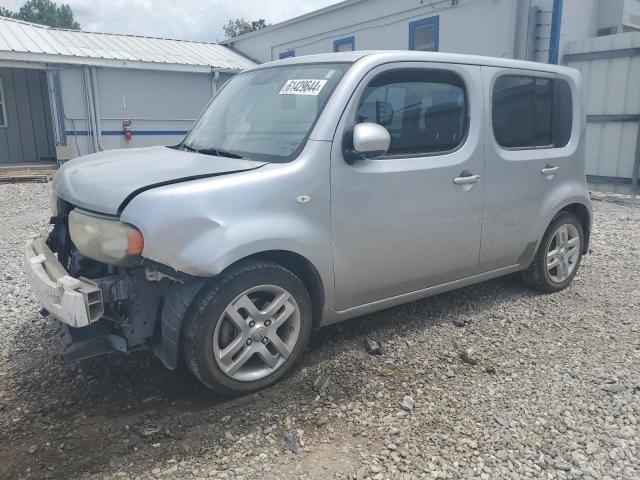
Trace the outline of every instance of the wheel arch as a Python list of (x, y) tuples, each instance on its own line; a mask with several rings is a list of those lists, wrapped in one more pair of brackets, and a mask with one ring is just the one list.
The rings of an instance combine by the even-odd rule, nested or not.
[(589, 243), (592, 221), (591, 205), (588, 197), (580, 195), (567, 198), (555, 205), (543, 222), (539, 227), (538, 237), (532, 255), (536, 252), (549, 226), (559, 213), (565, 211), (574, 214), (582, 224), (584, 236), (583, 254), (588, 252)]
[(584, 239), (583, 254), (588, 254), (591, 229), (591, 222), (592, 222), (590, 210), (582, 203), (571, 203), (564, 206), (558, 213), (565, 211), (571, 213), (577, 217), (583, 228)]
[(320, 275), (317, 269), (310, 260), (298, 253), (286, 250), (269, 250), (250, 255), (239, 260), (233, 264), (241, 262), (253, 260), (265, 260), (274, 262), (286, 268), (291, 271), (300, 278), (309, 293), (312, 305), (312, 325), (315, 330), (321, 325), (324, 310), (325, 298), (325, 289)]
[[(580, 255), (576, 256), (577, 265), (565, 278), (556, 280), (551, 277), (548, 265), (548, 249), (552, 240), (551, 234), (555, 235), (556, 229), (566, 222), (579, 223), (582, 228), (583, 242), (582, 249), (583, 253), (588, 252), (588, 247), (591, 224), (591, 212), (589, 203), (577, 201), (572, 202), (568, 201), (554, 209), (553, 213), (549, 216), (539, 239), (528, 267), (522, 273), (523, 279), (527, 285), (546, 293), (552, 293), (564, 289), (571, 281), (576, 273), (580, 263)], [(569, 220), (567, 215), (571, 215), (575, 219)]]
[[(160, 340), (154, 347), (154, 352), (167, 368), (172, 369), (177, 368), (184, 321), (198, 295), (212, 277), (193, 277), (188, 281), (175, 284), (169, 288), (161, 309), (159, 318), (160, 324)], [(240, 263), (256, 260), (266, 260), (280, 265), (288, 269), (300, 278), (309, 293), (312, 306), (312, 328), (317, 329), (321, 324), (323, 316), (325, 300), (325, 289), (320, 275), (313, 263), (303, 256), (295, 252), (284, 250), (269, 250), (251, 254), (239, 259), (226, 267), (223, 272)]]

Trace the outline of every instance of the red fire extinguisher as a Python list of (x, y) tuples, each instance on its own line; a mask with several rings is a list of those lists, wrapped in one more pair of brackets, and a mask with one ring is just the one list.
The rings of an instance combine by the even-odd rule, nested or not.
[(123, 123), (123, 130), (125, 137), (127, 141), (131, 141), (132, 137), (132, 122), (129, 120), (124, 120)]

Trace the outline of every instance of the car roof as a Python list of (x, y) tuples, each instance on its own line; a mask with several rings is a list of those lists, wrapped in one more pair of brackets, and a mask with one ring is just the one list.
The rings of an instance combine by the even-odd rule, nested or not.
[(366, 57), (369, 61), (380, 64), (392, 62), (413, 61), (460, 64), (531, 70), (552, 73), (567, 73), (572, 70), (566, 67), (544, 63), (484, 56), (448, 53), (401, 50), (364, 50), (362, 51), (316, 54), (297, 57), (291, 57), (262, 64), (250, 69), (270, 68), (268, 67), (312, 63), (334, 63), (341, 62), (354, 63)]

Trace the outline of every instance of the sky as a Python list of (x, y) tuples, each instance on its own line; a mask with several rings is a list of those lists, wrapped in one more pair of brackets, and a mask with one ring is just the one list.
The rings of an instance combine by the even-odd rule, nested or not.
[[(303, 2), (299, 0), (62, 0), (55, 3), (66, 3), (70, 5), (78, 22), (83, 30), (151, 36), (213, 42), (224, 39), (223, 26), (229, 19), (244, 18), (250, 21), (263, 18), (269, 23), (276, 23), (338, 2), (341, 0), (307, 0)], [(0, 0), (0, 4), (11, 10), (18, 10), (25, 0)]]

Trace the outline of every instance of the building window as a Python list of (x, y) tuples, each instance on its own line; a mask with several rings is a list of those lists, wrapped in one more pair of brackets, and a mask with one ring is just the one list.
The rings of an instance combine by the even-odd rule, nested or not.
[(506, 75), (497, 79), (493, 91), (493, 129), (497, 143), (504, 148), (515, 149), (558, 148), (566, 146), (571, 136), (573, 111), (571, 87), (563, 80), (528, 76)]
[(464, 142), (467, 125), (467, 104), (464, 84), (456, 74), (446, 71), (431, 70), (403, 69), (384, 73), (373, 79), (365, 90), (357, 112), (356, 123), (371, 122), (384, 126), (390, 133), (391, 143), (386, 156), (432, 155), (454, 150)]
[(7, 120), (5, 103), (6, 103), (5, 97), (4, 93), (3, 82), (2, 78), (0, 78), (0, 127), (7, 127)]
[(439, 16), (434, 16), (424, 19), (410, 22), (409, 27), (409, 50), (426, 51), (439, 51)]
[(333, 44), (333, 52), (349, 52), (355, 50), (355, 37), (351, 36), (343, 39), (335, 40)]
[(289, 51), (281, 52), (279, 55), (279, 59), (283, 59), (293, 57), (295, 57), (295, 50), (287, 50)]

